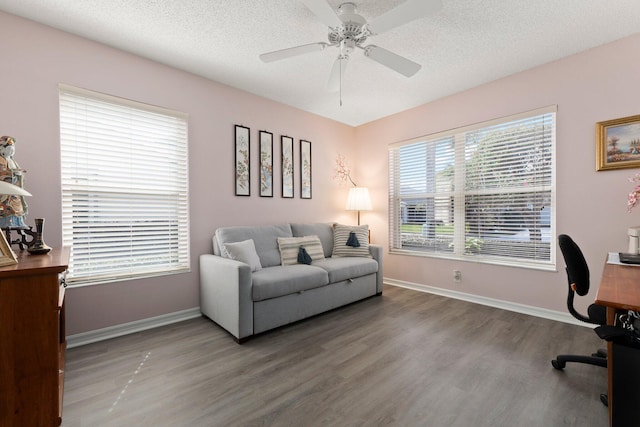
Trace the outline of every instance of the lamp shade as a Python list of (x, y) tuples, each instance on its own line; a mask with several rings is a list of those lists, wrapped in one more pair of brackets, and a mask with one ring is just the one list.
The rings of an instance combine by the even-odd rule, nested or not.
[(10, 183), (0, 180), (0, 195), (4, 195), (27, 196), (32, 196), (29, 192), (20, 187)]
[(368, 188), (364, 187), (352, 187), (349, 192), (346, 206), (346, 210), (353, 211), (365, 211), (372, 210), (372, 207), (370, 198)]

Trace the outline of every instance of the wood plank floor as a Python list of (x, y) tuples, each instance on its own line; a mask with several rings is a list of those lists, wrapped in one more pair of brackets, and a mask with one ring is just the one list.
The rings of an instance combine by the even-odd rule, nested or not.
[(607, 409), (599, 402), (599, 394), (606, 391), (606, 368), (569, 363), (564, 371), (554, 370), (549, 361), (559, 353), (589, 354), (602, 344), (591, 329), (547, 320), (387, 285), (382, 295), (256, 337), (242, 345), (205, 317), (68, 350), (67, 356), (63, 420), (63, 427), (140, 426), (426, 426), (430, 427), (563, 426), (608, 426)]

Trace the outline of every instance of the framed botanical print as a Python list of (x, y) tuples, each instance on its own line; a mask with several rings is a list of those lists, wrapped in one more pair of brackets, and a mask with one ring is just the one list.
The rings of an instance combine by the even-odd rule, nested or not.
[(311, 146), (311, 142), (304, 140), (300, 140), (300, 197), (303, 199), (312, 199), (312, 165)]
[(281, 196), (284, 198), (294, 198), (294, 192), (294, 139), (287, 136), (281, 136), (281, 172), (282, 176), (281, 179), (282, 185)]
[(260, 197), (273, 197), (273, 134), (265, 131), (259, 131), (259, 148), (260, 156), (259, 167), (260, 189)]
[(235, 125), (235, 196), (250, 196), (250, 128), (239, 125)]
[(615, 169), (630, 168), (636, 168), (640, 167), (640, 115), (635, 115), (596, 123), (596, 171)]

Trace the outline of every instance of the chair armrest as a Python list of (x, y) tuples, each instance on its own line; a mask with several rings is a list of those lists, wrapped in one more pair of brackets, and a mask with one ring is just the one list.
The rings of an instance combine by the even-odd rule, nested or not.
[(381, 294), (383, 290), (383, 262), (382, 264), (383, 256), (383, 249), (381, 246), (373, 245), (369, 245), (370, 252), (374, 260), (376, 260), (378, 264), (378, 269), (376, 279), (376, 283), (377, 293)]
[(252, 274), (249, 265), (241, 262), (211, 254), (202, 254), (200, 258), (200, 302), (201, 312), (228, 331), (239, 340), (253, 334)]

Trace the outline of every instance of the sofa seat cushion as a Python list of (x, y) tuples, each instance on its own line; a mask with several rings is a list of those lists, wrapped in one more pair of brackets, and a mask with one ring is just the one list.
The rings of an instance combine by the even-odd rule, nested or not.
[(254, 302), (274, 298), (323, 286), (329, 284), (329, 275), (326, 270), (312, 265), (297, 264), (295, 265), (277, 266), (265, 268), (252, 274), (252, 298)]
[(314, 262), (314, 266), (327, 270), (330, 283), (335, 283), (349, 279), (363, 276), (378, 272), (378, 263), (374, 259), (359, 257), (339, 257), (335, 258), (327, 258), (318, 262)]

